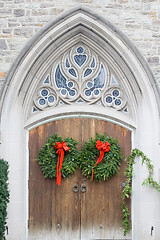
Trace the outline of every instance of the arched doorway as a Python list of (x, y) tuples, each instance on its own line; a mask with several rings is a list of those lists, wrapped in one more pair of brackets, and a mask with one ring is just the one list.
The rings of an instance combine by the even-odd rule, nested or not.
[[(142, 150), (152, 159), (155, 166), (156, 176), (158, 176), (158, 164), (157, 157), (160, 153), (159, 144), (159, 104), (158, 100), (159, 94), (152, 74), (148, 66), (142, 56), (130, 40), (108, 21), (85, 8), (78, 7), (68, 12), (63, 14), (58, 18), (47, 25), (27, 44), (24, 50), (18, 57), (11, 69), (8, 75), (7, 81), (1, 99), (0, 107), (1, 115), (1, 147), (0, 145), (1, 156), (9, 161), (10, 167), (10, 190), (11, 198), (9, 206), (9, 213), (8, 222), (10, 234), (8, 238), (14, 240), (28, 238), (28, 184), (29, 170), (28, 166), (29, 158), (28, 146), (29, 136), (29, 131), (45, 123), (68, 118), (76, 118), (80, 117), (100, 119), (113, 123), (126, 129), (132, 130), (132, 147), (136, 147)], [(135, 176), (133, 180), (132, 209), (132, 239), (147, 239), (151, 226), (158, 226), (158, 222), (160, 218), (158, 211), (150, 212), (158, 203), (159, 199), (157, 195), (152, 193), (151, 189), (144, 190), (140, 184), (146, 175), (145, 169), (141, 170), (141, 164), (137, 163), (135, 167)], [(156, 228), (156, 236), (159, 236), (159, 228)]]
[[(125, 158), (129, 156), (131, 149), (131, 132), (128, 130), (115, 124), (102, 120), (91, 118), (65, 118), (65, 119), (54, 121), (40, 126), (31, 130), (29, 134), (29, 219), (29, 239), (44, 239), (48, 240), (53, 238), (57, 239), (72, 239), (76, 240), (85, 239), (130, 239), (131, 237), (129, 233), (125, 237), (123, 233), (122, 222), (121, 196), (123, 188), (122, 188), (121, 184), (125, 182), (124, 171), (127, 166), (126, 162), (122, 161), (119, 174), (114, 176), (108, 181), (94, 182), (91, 181), (81, 174), (80, 170), (67, 179), (62, 181), (62, 186), (56, 186), (56, 179), (45, 179), (38, 163), (36, 160), (39, 150), (45, 142), (47, 137), (55, 133), (63, 137), (70, 137), (74, 138), (80, 142), (79, 149), (91, 137), (95, 137), (96, 132), (103, 134), (107, 131), (107, 135), (118, 140), (122, 149), (122, 153)], [(131, 211), (130, 199), (127, 204)]]

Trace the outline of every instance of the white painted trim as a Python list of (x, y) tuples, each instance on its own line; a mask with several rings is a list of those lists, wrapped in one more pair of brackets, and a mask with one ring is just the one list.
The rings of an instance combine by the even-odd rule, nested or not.
[(131, 131), (136, 128), (132, 123), (132, 125), (127, 123), (127, 122), (120, 121), (118, 118), (118, 120), (115, 118), (111, 118), (111, 117), (99, 114), (95, 114), (95, 112), (87, 112), (89, 113), (83, 112), (71, 112), (67, 114), (68, 113), (64, 112), (61, 114), (57, 114), (50, 116), (52, 117), (48, 117), (45, 119), (40, 120), (42, 121), (37, 121), (33, 122), (30, 124), (27, 123), (25, 127), (26, 129), (30, 130), (34, 128), (44, 124), (45, 123), (46, 123), (62, 119), (67, 118), (83, 118), (81, 117), (90, 118), (95, 118), (111, 122), (123, 127)]
[(29, 132), (30, 131), (26, 130), (26, 239), (28, 239), (28, 227), (29, 211)]

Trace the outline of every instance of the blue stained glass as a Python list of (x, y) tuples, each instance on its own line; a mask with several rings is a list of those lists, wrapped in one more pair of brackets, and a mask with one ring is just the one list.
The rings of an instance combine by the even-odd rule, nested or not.
[(79, 103), (83, 103), (85, 101), (81, 99), (81, 98), (76, 101)]
[(56, 69), (55, 76), (55, 81), (58, 88), (66, 88), (67, 86), (66, 82), (66, 78), (62, 75), (59, 65), (58, 65)]
[(105, 79), (105, 73), (103, 65), (101, 65), (101, 69), (98, 75), (94, 80), (94, 87), (97, 88), (103, 88), (104, 87)]
[(69, 92), (70, 96), (74, 96), (75, 94), (75, 90), (70, 90)]
[(41, 99), (43, 98), (39, 99), (39, 104), (41, 105), (45, 105), (46, 102), (45, 99)]
[(112, 101), (112, 97), (111, 96), (107, 96), (106, 99), (106, 100), (107, 103), (111, 103)]
[(68, 85), (69, 88), (73, 87), (73, 82), (69, 82)]
[(45, 97), (46, 96), (48, 95), (48, 90), (44, 89), (41, 91), (41, 95)]
[(86, 61), (87, 57), (86, 55), (75, 55), (74, 58), (75, 62), (81, 67), (84, 63)]
[(117, 106), (121, 105), (121, 100), (120, 99), (116, 99), (115, 102), (116, 107)]
[(114, 97), (120, 96), (119, 95), (119, 91), (118, 90), (114, 90), (112, 93)]
[(94, 94), (97, 95), (99, 94), (99, 90), (94, 90)]
[(49, 83), (49, 77), (48, 75), (44, 82), (45, 83)]
[(82, 47), (78, 47), (77, 50), (78, 53), (83, 53), (84, 49)]
[(88, 82), (87, 85), (88, 88), (90, 88), (94, 85), (93, 84), (92, 82)]
[(70, 66), (70, 64), (67, 58), (66, 61), (66, 67), (69, 68)]
[(36, 112), (37, 110), (37, 108), (33, 107), (33, 112)]
[(77, 75), (74, 69), (72, 67), (70, 70), (69, 68), (69, 73), (75, 77), (77, 77)]
[(54, 101), (54, 96), (52, 95), (48, 97), (48, 102), (53, 103)]
[(62, 89), (61, 92), (62, 95), (66, 95), (67, 91), (64, 89)]
[(114, 85), (118, 85), (118, 83), (114, 76), (112, 74), (111, 76), (111, 83), (109, 84)]
[(91, 64), (92, 69), (93, 68), (95, 67), (95, 62), (94, 57)]
[(91, 75), (92, 69), (87, 68), (85, 71), (84, 76), (85, 77), (89, 75), (90, 73)]
[(90, 96), (91, 94), (91, 90), (86, 90), (85, 93), (86, 96)]

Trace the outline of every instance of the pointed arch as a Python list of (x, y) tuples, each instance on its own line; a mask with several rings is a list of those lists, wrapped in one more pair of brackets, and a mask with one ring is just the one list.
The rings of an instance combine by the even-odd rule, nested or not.
[[(19, 234), (25, 238), (26, 234), (27, 216), (26, 204), (27, 202), (27, 185), (26, 180), (28, 176), (27, 168), (28, 164), (28, 158), (26, 154), (28, 147), (28, 130), (44, 122), (59, 118), (79, 116), (86, 116), (100, 118), (116, 123), (132, 130), (133, 140), (132, 138), (133, 146), (139, 148), (144, 151), (147, 155), (153, 159), (153, 163), (159, 170), (156, 156), (160, 155), (160, 150), (158, 146), (160, 139), (160, 133), (159, 120), (160, 112), (159, 91), (153, 75), (147, 63), (141, 54), (135, 46), (122, 32), (101, 16), (82, 6), (79, 6), (71, 10), (62, 14), (44, 26), (26, 45), (17, 58), (9, 71), (0, 101), (1, 139), (0, 151), (2, 157), (8, 160), (10, 164), (10, 176), (11, 198), (9, 209), (10, 232), (15, 232), (16, 226), (21, 224), (21, 228)], [(78, 44), (82, 44), (90, 49), (101, 58), (112, 71), (116, 73), (127, 96), (131, 114), (126, 115), (123, 113), (112, 108), (107, 107), (102, 109), (99, 105), (92, 105), (88, 106), (80, 105), (66, 105), (65, 107), (49, 108), (34, 115), (30, 114), (36, 90), (49, 73), (54, 63), (58, 62), (64, 53), (68, 51)], [(133, 179), (133, 187), (136, 187), (133, 193), (132, 202), (133, 209), (138, 209), (146, 197), (150, 195), (150, 191), (144, 192), (144, 196), (139, 197), (139, 193), (142, 189), (138, 184), (140, 179), (145, 175), (145, 171), (139, 172), (139, 164), (134, 168), (138, 178)], [(145, 215), (139, 218), (138, 211), (132, 211), (132, 219), (138, 219), (135, 224), (133, 220), (133, 239), (144, 239), (145, 223), (149, 228)], [(19, 216), (15, 219), (14, 210), (17, 206), (20, 210)], [(152, 219), (152, 225), (156, 224), (160, 219), (159, 215)], [(142, 231), (137, 231), (138, 227), (142, 223)], [(155, 202), (151, 201), (149, 205), (153, 206)], [(19, 188), (24, 190), (19, 192)], [(17, 232), (14, 236), (18, 236)]]
[[(24, 111), (23, 115), (26, 121), (28, 116), (26, 116), (27, 108), (29, 105), (30, 98), (34, 93), (37, 87), (37, 82), (44, 77), (43, 74), (47, 72), (49, 66), (58, 59), (61, 54), (65, 51), (78, 43), (84, 43), (94, 50), (106, 60), (106, 61), (113, 70), (119, 73), (121, 81), (125, 89), (130, 100), (132, 115), (130, 124), (136, 125), (137, 112), (137, 105), (140, 100), (141, 102), (141, 97), (146, 97), (146, 101), (150, 99), (148, 88), (152, 89), (156, 98), (159, 95), (154, 78), (147, 64), (133, 43), (121, 32), (118, 29), (105, 19), (90, 11), (90, 10), (80, 6), (65, 13), (50, 22), (37, 33), (34, 38), (29, 41), (23, 50), (19, 55), (8, 74), (5, 87), (4, 87), (1, 99), (1, 112), (4, 105), (4, 99), (7, 99), (8, 94), (12, 94), (11, 101), (9, 104), (10, 108), (14, 102), (14, 99), (19, 98), (20, 103)], [(159, 104), (156, 99), (158, 108), (159, 108)], [(120, 121), (124, 121), (123, 117), (122, 117)], [(7, 87), (13, 85), (16, 87)], [(26, 123), (29, 124), (33, 121)], [(111, 114), (113, 116), (113, 110)]]

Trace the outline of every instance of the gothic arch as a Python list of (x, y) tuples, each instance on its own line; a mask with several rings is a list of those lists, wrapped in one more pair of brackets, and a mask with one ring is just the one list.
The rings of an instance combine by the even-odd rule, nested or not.
[[(2, 157), (8, 160), (10, 164), (10, 177), (11, 199), (9, 210), (9, 221), (11, 232), (14, 232), (18, 223), (21, 222), (21, 236), (25, 236), (27, 212), (26, 210), (27, 194), (26, 184), (27, 174), (27, 164), (26, 147), (28, 143), (26, 137), (28, 130), (43, 122), (50, 121), (57, 118), (80, 116), (79, 115), (102, 118), (114, 122), (132, 130), (133, 134), (133, 146), (144, 150), (149, 156), (153, 158), (153, 163), (158, 166), (156, 157), (160, 152), (159, 145), (159, 113), (160, 109), (158, 89), (152, 73), (142, 55), (130, 40), (119, 30), (104, 18), (86, 8), (79, 6), (59, 16), (55, 19), (44, 26), (27, 44), (16, 60), (9, 72), (7, 78), (2, 94), (0, 103), (1, 121), (1, 144), (0, 148)], [(53, 83), (55, 70), (59, 64), (64, 64), (63, 60), (74, 50), (77, 51), (78, 47), (82, 47), (84, 50), (88, 48), (88, 56), (94, 56), (97, 63), (101, 62), (105, 69), (105, 75), (108, 80), (107, 87), (97, 87), (100, 97), (96, 99), (96, 94), (92, 94), (94, 100), (86, 97), (82, 88), (80, 90), (80, 83), (77, 87), (78, 96), (74, 100), (71, 98), (65, 99), (60, 94), (61, 88), (55, 85), (44, 85), (48, 76), (53, 79), (49, 80)], [(41, 89), (45, 86), (50, 91), (54, 93), (54, 97), (66, 103), (62, 106), (57, 102), (56, 108), (50, 104), (45, 109), (35, 103), (39, 93), (36, 89)], [(125, 99), (128, 112), (124, 112), (125, 108), (117, 108), (111, 104), (104, 102), (104, 97), (111, 95), (113, 91), (108, 91), (113, 88), (120, 89), (121, 97)], [(135, 169), (138, 178), (133, 179), (133, 184), (138, 190), (133, 192), (133, 209), (137, 209), (144, 200), (143, 196), (138, 202), (138, 192), (141, 191), (141, 186), (137, 186), (139, 180), (145, 175), (145, 171), (141, 172), (137, 165)], [(133, 220), (138, 218), (138, 222), (133, 222), (133, 239), (145, 239), (140, 230), (137, 234), (138, 224), (145, 221), (145, 217), (141, 218), (136, 211), (133, 214)], [(18, 221), (14, 220), (14, 214), (13, 205), (17, 206), (20, 203), (21, 212), (18, 217)], [(118, 84), (112, 86), (111, 81), (112, 75)], [(83, 97), (84, 104), (77, 104), (77, 100)], [(100, 73), (100, 66), (94, 75), (95, 79)], [(19, 200), (16, 196), (20, 186), (24, 190), (19, 192)], [(83, 70), (91, 69), (91, 62)], [(62, 75), (69, 76), (65, 72), (61, 69)], [(159, 222), (152, 217), (155, 225)], [(76, 62), (71, 61), (76, 70)], [(160, 220), (160, 216), (156, 213), (157, 219)], [(33, 112), (34, 107), (39, 110)], [(144, 195), (150, 194), (149, 190)], [(156, 176), (159, 173), (157, 168)], [(152, 146), (153, 150), (147, 146)], [(150, 205), (154, 204), (151, 200)], [(72, 73), (72, 79), (75, 79)]]

